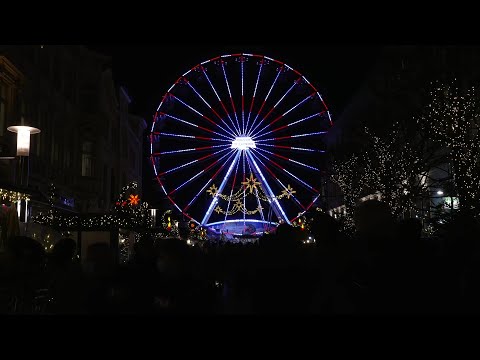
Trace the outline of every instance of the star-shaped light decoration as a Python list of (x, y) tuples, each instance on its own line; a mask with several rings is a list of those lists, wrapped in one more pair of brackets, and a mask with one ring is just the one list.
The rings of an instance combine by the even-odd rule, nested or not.
[(294, 190), (293, 189), (290, 185), (291, 184), (288, 184), (286, 189), (282, 190), (282, 195), (286, 196), (288, 200), (289, 198), (290, 200), (290, 196), (291, 196), (295, 193), (297, 192)]
[(260, 181), (259, 183), (256, 178), (255, 179), (252, 173), (251, 173), (249, 178), (245, 181), (241, 183), (241, 184), (245, 186), (245, 189), (249, 189), (249, 193), (252, 194), (254, 189), (256, 189), (257, 185), (260, 185)]
[(245, 209), (241, 200), (239, 199), (237, 199), (233, 204), (233, 205), (230, 211), (229, 210), (229, 215), (232, 215), (239, 212), (244, 212), (245, 210)]
[(243, 209), (243, 204), (241, 199), (237, 199), (234, 203), (234, 208)]
[(217, 204), (217, 207), (213, 210), (218, 214), (220, 213), (223, 212), (223, 209), (219, 206)]
[(207, 190), (207, 194), (208, 193), (213, 197), (218, 193), (218, 189), (215, 184), (211, 184), (213, 185)]
[(140, 200), (139, 196), (137, 195), (135, 195), (131, 194), (128, 199), (130, 205), (138, 205)]

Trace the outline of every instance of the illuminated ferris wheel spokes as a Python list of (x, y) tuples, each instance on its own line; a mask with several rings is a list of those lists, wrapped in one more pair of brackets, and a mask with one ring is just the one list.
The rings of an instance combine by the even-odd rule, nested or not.
[[(182, 211), (186, 211), (206, 188), (218, 175), (229, 162), (235, 154), (234, 152), (231, 152), (229, 157), (228, 158), (220, 167), (214, 174), (211, 178), (207, 180), (207, 181), (195, 196), (189, 201), (187, 205)], [(237, 162), (238, 158), (238, 154), (236, 154), (234, 161), (234, 163)]]
[(255, 84), (250, 107), (249, 112), (247, 118), (247, 129), (249, 128), (248, 125), (252, 112), (255, 102), (256, 95), (258, 87), (258, 83), (259, 83), (262, 70), (264, 63), (262, 59), (259, 64), (259, 69)]
[(291, 186), (286, 186), (270, 168), (264, 164), (262, 160), (258, 158), (254, 153), (253, 155), (256, 159), (270, 174), (281, 186), (283, 188), (284, 192), (288, 198), (291, 197), (293, 198), (299, 207), (300, 211), (305, 211), (306, 209), (304, 205), (299, 201), (295, 195), (293, 195), (297, 192), (290, 187)]
[[(193, 86), (189, 81), (188, 83), (189, 87), (193, 90), (196, 95), (202, 100), (213, 113), (228, 129), (230, 131), (229, 135), (235, 135), (239, 137), (240, 133), (236, 128), (234, 131), (218, 113), (200, 94)], [(213, 84), (212, 87), (213, 89)]]
[(235, 129), (234, 134), (235, 132), (236, 136), (240, 136), (241, 135), (241, 131), (239, 127), (236, 127), (236, 126), (233, 120), (230, 115), (230, 114), (222, 100), (218, 94), (218, 93), (212, 82), (209, 77), (202, 65), (202, 71), (209, 84), (220, 104), (227, 117), (228, 118)]
[(223, 55), (203, 62), (183, 74), (167, 92), (159, 106), (151, 130), (151, 152), (152, 164), (161, 189), (173, 205), (186, 216), (205, 226), (209, 224), (241, 224), (254, 223), (269, 224), (271, 211), (280, 219), (288, 223), (310, 208), (319, 196), (319, 192), (313, 183), (321, 171), (317, 158), (324, 152), (321, 140), (331, 124), (329, 112), (318, 92), (300, 73), (284, 63), (261, 55), (246, 54)]

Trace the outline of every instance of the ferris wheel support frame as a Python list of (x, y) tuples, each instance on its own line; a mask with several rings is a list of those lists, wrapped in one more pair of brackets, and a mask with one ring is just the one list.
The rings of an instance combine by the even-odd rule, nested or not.
[(214, 210), (214, 208), (218, 201), (218, 194), (222, 193), (230, 176), (232, 171), (240, 157), (242, 151), (238, 151), (226, 174), (219, 187), (217, 193), (213, 198), (209, 206), (201, 223), (204, 226), (209, 219), (211, 215)]
[(273, 210), (278, 218), (283, 220), (290, 225), (290, 222), (284, 211), (270, 187), (266, 179), (255, 160), (249, 150), (248, 148), (245, 152), (246, 153), (248, 162), (250, 162), (252, 169), (256, 176), (260, 179), (261, 185), (264, 191), (268, 196), (268, 201)]

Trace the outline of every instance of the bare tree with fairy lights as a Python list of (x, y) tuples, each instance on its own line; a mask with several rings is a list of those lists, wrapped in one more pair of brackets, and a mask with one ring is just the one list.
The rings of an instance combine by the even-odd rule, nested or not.
[(344, 161), (336, 161), (333, 166), (334, 174), (331, 179), (338, 184), (343, 194), (346, 211), (344, 228), (353, 227), (353, 217), (356, 204), (363, 195), (380, 194), (382, 201), (389, 204), (395, 217), (405, 216), (411, 216), (412, 210), (416, 208), (418, 200), (427, 192), (428, 183), (424, 181), (429, 168), (434, 160), (435, 149), (423, 132), (409, 128), (406, 123), (395, 122), (384, 136), (378, 136), (366, 127), (362, 133), (363, 145), (357, 153), (352, 154)]
[(425, 130), (430, 132), (433, 139), (442, 144), (448, 151), (448, 157), (453, 173), (453, 180), (459, 200), (460, 210), (478, 216), (480, 212), (480, 152), (479, 115), (478, 111), (479, 101), (476, 86), (459, 86), (458, 81), (449, 83), (436, 82), (430, 94), (431, 100), (418, 122)]
[(416, 201), (426, 192), (428, 184), (422, 178), (422, 174), (427, 173), (432, 162), (435, 152), (424, 133), (417, 131), (412, 137), (405, 123), (395, 122), (388, 133), (382, 137), (375, 135), (366, 127), (365, 132), (368, 143), (363, 154), (365, 168), (363, 184), (366, 189), (373, 193), (377, 192), (381, 194), (382, 200), (390, 205), (394, 216), (399, 217), (403, 215), (410, 216), (412, 209), (416, 207)]
[(343, 161), (334, 161), (333, 166), (333, 174), (331, 175), (332, 181), (338, 185), (342, 193), (346, 210), (345, 216), (343, 220), (344, 230), (349, 231), (353, 231), (354, 225), (353, 217), (356, 203), (360, 197), (363, 190), (362, 175), (362, 160), (360, 155), (353, 154)]

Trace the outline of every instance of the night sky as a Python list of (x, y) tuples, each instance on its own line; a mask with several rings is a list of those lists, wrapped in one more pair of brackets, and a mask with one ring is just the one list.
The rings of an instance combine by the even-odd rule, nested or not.
[(117, 85), (125, 86), (133, 101), (131, 108), (132, 113), (143, 116), (149, 123), (163, 95), (178, 77), (196, 64), (219, 55), (244, 52), (265, 55), (284, 62), (299, 71), (319, 90), (330, 109), (334, 120), (339, 116), (373, 64), (380, 51), (380, 46), (364, 45), (351, 45), (291, 44), (287, 43), (263, 45), (259, 44), (251, 45), (232, 45), (192, 43), (180, 44), (163, 44), (154, 45), (88, 45), (89, 48), (112, 57), (113, 74)]
[[(245, 53), (261, 54), (283, 62), (300, 72), (317, 88), (329, 108), (333, 122), (339, 117), (352, 96), (362, 83), (368, 71), (374, 64), (381, 50), (381, 46), (339, 45), (304, 44), (234, 45), (208, 44), (167, 44), (154, 45), (87, 45), (90, 49), (111, 56), (114, 79), (117, 86), (124, 86), (133, 100), (130, 110), (133, 114), (140, 115), (150, 124), (153, 116), (163, 96), (172, 84), (185, 72), (201, 62), (224, 54)], [(159, 189), (153, 179), (153, 171), (148, 163), (144, 163), (143, 193), (147, 198), (161, 200), (156, 194)]]

